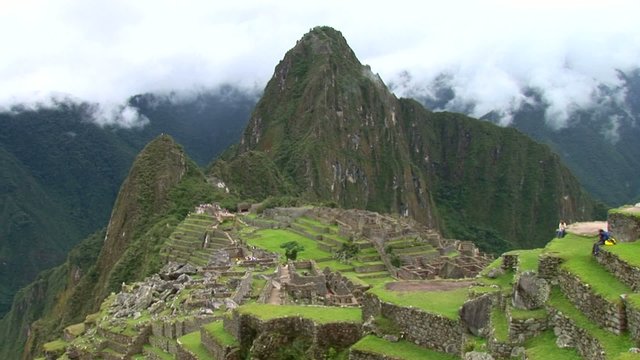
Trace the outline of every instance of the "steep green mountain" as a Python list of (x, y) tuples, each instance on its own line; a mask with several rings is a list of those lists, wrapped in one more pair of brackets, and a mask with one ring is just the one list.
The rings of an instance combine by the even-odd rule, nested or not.
[(56, 108), (33, 110), (15, 108), (13, 113), (0, 113), (0, 209), (0, 317), (8, 311), (14, 295), (20, 287), (35, 279), (38, 272), (63, 262), (68, 251), (83, 238), (106, 225), (119, 188), (136, 154), (152, 139), (163, 133), (170, 134), (186, 145), (186, 151), (203, 166), (220, 152), (238, 140), (255, 100), (254, 95), (229, 87), (221, 87), (200, 94), (187, 96), (146, 94), (133, 97), (129, 103), (150, 120), (143, 128), (102, 127), (89, 120), (91, 108), (88, 104), (60, 103)]
[[(195, 164), (186, 155), (183, 149), (167, 135), (162, 135), (147, 145), (137, 157), (118, 195), (105, 235), (95, 235), (79, 245), (69, 256), (65, 263), (40, 275), (37, 281), (19, 292), (10, 311), (0, 323), (5, 332), (0, 350), (0, 357), (8, 359), (18, 358), (20, 351), (16, 352), (27, 339), (25, 355), (28, 359), (34, 350), (64, 326), (82, 320), (86, 314), (95, 311), (106, 295), (117, 289), (123, 281), (129, 282), (141, 279), (156, 271), (160, 265), (159, 253), (160, 247), (173, 229), (194, 205), (202, 201), (213, 201), (216, 192)], [(29, 322), (38, 319), (29, 328)]]
[[(589, 103), (579, 106), (572, 106), (567, 122), (560, 128), (556, 124), (557, 120), (547, 113), (550, 105), (542, 89), (526, 88), (520, 90), (526, 100), (516, 109), (509, 110), (512, 117), (510, 125), (538, 141), (548, 145), (557, 153), (580, 181), (586, 190), (595, 198), (611, 206), (617, 206), (631, 202), (640, 201), (640, 144), (637, 140), (640, 136), (640, 129), (637, 120), (640, 116), (640, 68), (626, 71), (618, 71), (618, 83), (613, 85), (609, 84), (599, 84), (598, 88), (591, 94)], [(474, 112), (475, 103), (473, 99), (466, 99), (456, 92), (451, 75), (442, 74), (425, 86), (431, 90), (427, 93), (403, 83), (397, 85), (407, 89), (408, 96), (416, 99), (429, 108), (438, 111), (445, 110), (456, 111), (468, 114)], [(482, 119), (494, 122), (499, 122), (502, 112), (499, 108), (483, 116)]]
[[(333, 201), (345, 208), (363, 208), (376, 211), (399, 213), (440, 229), (448, 236), (475, 240), (483, 249), (498, 252), (515, 246), (526, 247), (540, 246), (548, 240), (559, 218), (574, 220), (594, 217), (598, 208), (583, 191), (576, 180), (547, 147), (540, 145), (513, 129), (505, 129), (458, 114), (430, 112), (414, 101), (396, 98), (368, 66), (362, 65), (339, 32), (327, 27), (318, 27), (304, 36), (277, 66), (254, 112), (238, 147), (227, 152), (211, 171), (223, 179), (243, 197), (274, 195), (265, 187), (232, 184), (239, 179), (256, 177), (292, 190), (287, 192), (310, 200)], [(237, 165), (252, 155), (255, 165), (260, 171), (254, 174), (250, 167)]]

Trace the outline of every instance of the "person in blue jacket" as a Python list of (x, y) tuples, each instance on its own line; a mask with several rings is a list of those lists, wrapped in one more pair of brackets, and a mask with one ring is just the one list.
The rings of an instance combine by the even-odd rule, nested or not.
[(598, 255), (600, 251), (600, 246), (601, 246), (605, 245), (605, 241), (609, 240), (610, 237), (608, 232), (604, 231), (603, 229), (599, 229), (598, 234), (598, 240), (594, 243), (593, 247), (592, 252), (594, 256)]

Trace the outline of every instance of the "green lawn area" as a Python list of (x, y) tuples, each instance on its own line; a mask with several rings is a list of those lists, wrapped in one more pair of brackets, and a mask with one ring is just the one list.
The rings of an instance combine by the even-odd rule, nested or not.
[(601, 295), (612, 302), (620, 302), (620, 294), (632, 293), (631, 289), (616, 278), (599, 264), (591, 255), (592, 245), (596, 241), (595, 237), (588, 238), (572, 234), (568, 234), (563, 239), (554, 239), (545, 247), (544, 252), (552, 252), (563, 258), (564, 262), (561, 266), (571, 273), (579, 277), (581, 281), (590, 284), (594, 292)]
[(409, 360), (418, 359), (441, 360), (449, 360), (458, 359), (458, 357), (451, 355), (423, 348), (407, 341), (402, 340), (397, 342), (390, 342), (372, 335), (367, 335), (350, 348), (370, 353), (382, 354), (397, 359), (405, 359)]
[(46, 343), (43, 346), (45, 351), (50, 352), (61, 351), (65, 349), (67, 347), (68, 343), (61, 339), (59, 339), (54, 341)]
[(495, 285), (499, 286), (503, 290), (510, 291), (512, 286), (514, 272), (510, 270), (505, 272), (504, 274), (494, 279), (488, 278), (486, 275), (490, 270), (501, 267), (503, 261), (502, 257), (499, 257), (486, 267), (480, 272), (481, 277), (479, 278), (479, 282), (487, 286), (491, 285)]
[(611, 253), (617, 255), (621, 259), (631, 265), (636, 267), (640, 267), (640, 256), (637, 255), (640, 253), (640, 241), (633, 242), (629, 242), (625, 243), (618, 242), (618, 244), (614, 246), (607, 246), (602, 248)]
[(576, 350), (571, 348), (563, 349), (556, 347), (556, 338), (552, 330), (549, 330), (529, 340), (525, 343), (526, 353), (527, 357), (531, 360), (578, 360), (582, 359), (578, 354)]
[(199, 360), (215, 360), (213, 357), (201, 343), (200, 331), (195, 331), (193, 332), (178, 338), (177, 340), (180, 345), (181, 343), (183, 347), (191, 352), (196, 355)]
[(468, 289), (465, 287), (444, 291), (393, 291), (385, 289), (385, 284), (378, 284), (369, 291), (383, 301), (404, 306), (412, 306), (426, 311), (432, 313), (439, 314), (451, 319), (457, 319), (459, 316), (458, 312), (460, 308), (468, 298)]
[[(144, 345), (144, 349), (148, 352), (152, 352), (157, 358), (164, 360), (173, 360), (176, 358), (171, 354), (166, 352), (161, 349), (154, 347), (150, 345)], [(147, 359), (147, 357), (142, 355), (141, 355), (140, 359)]]
[(203, 326), (204, 330), (209, 334), (215, 339), (222, 345), (231, 347), (238, 346), (238, 341), (230, 334), (225, 330), (223, 325), (223, 321), (219, 320), (221, 321), (216, 321), (209, 324)]
[(507, 320), (506, 315), (502, 310), (497, 307), (494, 307), (491, 313), (491, 323), (494, 330), (494, 335), (497, 340), (501, 342), (508, 342), (508, 324)]
[(588, 331), (593, 336), (599, 340), (607, 353), (608, 358), (612, 358), (634, 346), (633, 342), (627, 334), (619, 336), (602, 329), (592, 322), (573, 305), (561, 292), (558, 288), (554, 288), (550, 296), (549, 305), (560, 311), (566, 316), (573, 320), (578, 326)]
[(263, 320), (269, 320), (284, 317), (293, 317), (297, 316), (309, 319), (320, 324), (336, 322), (343, 322), (358, 323), (362, 322), (362, 313), (360, 308), (345, 308), (335, 307), (313, 306), (279, 305), (262, 304), (255, 303), (251, 304), (246, 304), (238, 308), (238, 311), (243, 314), (252, 314)]
[(519, 264), (518, 265), (518, 271), (522, 273), (526, 271), (537, 271), (538, 267), (538, 257), (543, 250), (542, 247), (538, 249), (522, 250), (517, 250), (506, 253), (508, 255), (518, 255)]
[(298, 253), (298, 259), (320, 259), (332, 257), (331, 253), (319, 249), (317, 242), (287, 230), (277, 229), (264, 229), (256, 231), (253, 236), (244, 236), (247, 244), (262, 248), (266, 250), (280, 254), (284, 257), (285, 250), (279, 246), (290, 241), (297, 241), (300, 245), (304, 246), (304, 251)]

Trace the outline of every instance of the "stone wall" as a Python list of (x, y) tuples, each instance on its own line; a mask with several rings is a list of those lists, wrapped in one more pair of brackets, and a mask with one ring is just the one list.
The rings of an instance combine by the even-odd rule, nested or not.
[(631, 337), (636, 343), (636, 344), (640, 344), (640, 308), (629, 300), (627, 296), (623, 297), (623, 302), (624, 302), (628, 326), (628, 330)]
[(349, 347), (359, 340), (362, 336), (361, 324), (337, 322), (326, 324), (317, 324), (309, 319), (297, 317), (288, 317), (269, 320), (261, 320), (250, 314), (240, 314), (236, 309), (230, 317), (224, 319), (224, 328), (239, 341), (241, 349), (247, 350), (252, 348), (252, 355), (256, 358), (272, 358), (281, 347), (289, 345), (293, 340), (302, 338), (311, 344), (310, 348), (316, 358), (324, 358), (327, 352), (331, 348), (339, 350)]
[(629, 265), (628, 263), (620, 259), (618, 256), (607, 251), (607, 246), (602, 246), (599, 255), (595, 257), (600, 264), (607, 269), (608, 272), (612, 274), (622, 282), (628, 286), (635, 292), (640, 291), (640, 269), (637, 267)]
[(634, 207), (633, 210), (626, 210), (629, 211), (625, 213), (615, 212), (610, 212), (608, 216), (608, 228), (611, 235), (620, 242), (634, 242), (640, 238), (640, 213), (636, 213)]
[(513, 342), (521, 344), (525, 341), (539, 335), (549, 327), (549, 322), (547, 317), (522, 319), (515, 319), (511, 316), (509, 316), (509, 340)]
[(518, 255), (509, 255), (505, 254), (501, 256), (503, 260), (501, 266), (503, 270), (516, 270), (518, 263)]
[(365, 293), (362, 303), (363, 317), (366, 320), (372, 317), (382, 316), (390, 320), (404, 335), (406, 339), (423, 347), (439, 351), (457, 355), (461, 353), (464, 335), (464, 327), (461, 321), (447, 318), (440, 315), (429, 313), (422, 310), (410, 307), (404, 307), (394, 304), (383, 302), (373, 294)]
[(560, 270), (558, 277), (559, 286), (568, 299), (583, 313), (592, 321), (607, 330), (618, 335), (622, 333), (626, 328), (626, 316), (623, 303), (621, 301), (617, 302), (611, 302), (599, 295), (594, 293), (589, 285), (581, 282), (580, 279), (565, 270)]
[(240, 304), (244, 301), (242, 300), (249, 295), (251, 291), (253, 278), (251, 272), (247, 272), (243, 277), (240, 282), (238, 286), (236, 291), (233, 296), (232, 299), (235, 303)]
[(558, 257), (545, 254), (539, 257), (538, 274), (539, 277), (548, 280), (553, 284), (557, 283), (556, 278), (557, 278), (560, 266), (564, 259)]
[(556, 344), (560, 347), (568, 347), (575, 348), (581, 357), (585, 359), (596, 360), (604, 360), (607, 358), (603, 347), (597, 338), (593, 337), (589, 332), (579, 327), (569, 318), (565, 316), (560, 312), (549, 306), (550, 323), (554, 328), (554, 332), (557, 338)]
[(201, 337), (201, 342), (203, 346), (207, 349), (214, 359), (227, 360), (240, 360), (240, 355), (237, 347), (232, 347), (221, 344), (202, 327), (200, 331)]

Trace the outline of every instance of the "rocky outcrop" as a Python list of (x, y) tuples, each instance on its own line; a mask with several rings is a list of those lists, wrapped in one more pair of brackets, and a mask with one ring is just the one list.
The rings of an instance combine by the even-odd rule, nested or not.
[(608, 215), (607, 221), (610, 234), (617, 240), (621, 242), (632, 242), (640, 239), (640, 207), (632, 206), (629, 206), (611, 210)]
[(550, 286), (546, 280), (537, 276), (536, 272), (524, 272), (519, 275), (516, 284), (514, 288), (512, 300), (513, 306), (520, 309), (531, 310), (543, 307), (546, 302), (549, 298), (550, 292)]

